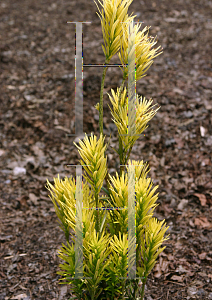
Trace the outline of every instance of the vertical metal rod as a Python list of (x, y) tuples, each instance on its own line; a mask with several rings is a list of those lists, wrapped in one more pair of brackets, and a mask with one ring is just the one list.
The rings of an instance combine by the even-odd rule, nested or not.
[(129, 138), (135, 136), (136, 132), (136, 105), (135, 107), (136, 101), (136, 63), (135, 42), (135, 36), (133, 19), (129, 25), (128, 48), (128, 133), (127, 131), (128, 135)]
[(136, 275), (136, 222), (135, 205), (136, 201), (135, 196), (135, 166), (133, 165), (129, 165), (128, 168), (128, 278), (131, 279), (135, 279)]
[(75, 135), (78, 136), (83, 136), (83, 84), (83, 38), (82, 25), (81, 21), (76, 23), (75, 44), (76, 48), (75, 53)]
[[(136, 132), (136, 81), (135, 82), (136, 76), (136, 64), (135, 41), (135, 36), (134, 21), (132, 20), (129, 25), (128, 46), (128, 133), (128, 138), (131, 139), (135, 136)], [(136, 229), (135, 224), (136, 220), (135, 211), (135, 166), (131, 165), (133, 166), (128, 166), (128, 265), (132, 266), (128, 270), (128, 279), (135, 279), (136, 275)]]
[(82, 212), (83, 202), (82, 204), (83, 199), (82, 182), (82, 166), (77, 164), (76, 169), (76, 192), (75, 196), (76, 204), (76, 225), (75, 230), (76, 234), (75, 249), (75, 278), (79, 279), (83, 277), (83, 238), (82, 217)]

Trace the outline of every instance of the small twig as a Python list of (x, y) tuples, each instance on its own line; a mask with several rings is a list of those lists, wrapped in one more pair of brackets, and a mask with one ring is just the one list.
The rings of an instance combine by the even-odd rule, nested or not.
[(167, 300), (168, 300), (169, 292), (169, 291), (168, 289), (167, 295), (166, 299), (167, 297)]
[(183, 284), (171, 281), (165, 281), (167, 282), (180, 285), (182, 286), (186, 286)]

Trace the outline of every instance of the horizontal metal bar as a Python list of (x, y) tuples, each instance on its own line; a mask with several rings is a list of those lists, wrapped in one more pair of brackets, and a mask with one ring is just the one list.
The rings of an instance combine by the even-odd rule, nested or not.
[(90, 64), (86, 65), (88, 64), (83, 64), (84, 67), (117, 67), (121, 66), (124, 67), (128, 66), (128, 64), (124, 65), (120, 64)]
[[(66, 134), (66, 136), (72, 136), (79, 137), (79, 135), (75, 134)], [(91, 134), (87, 134), (87, 136), (91, 136)]]
[(67, 23), (93, 23), (91, 22), (80, 21), (76, 21), (70, 22), (72, 21), (67, 21)]
[(66, 279), (74, 280), (79, 279), (92, 279), (92, 277), (79, 277), (81, 278), (73, 277), (66, 277)]
[(118, 208), (120, 207), (116, 208), (111, 207), (113, 208), (90, 208), (82, 207), (82, 209), (85, 209), (94, 210), (92, 209), (97, 210), (120, 210), (129, 209), (127, 208), (120, 208), (122, 207)]
[(78, 165), (68, 164), (65, 166), (92, 166), (90, 165)]
[(123, 277), (119, 277), (119, 279), (127, 279), (131, 280), (138, 279), (145, 279), (145, 277), (137, 277), (133, 278)]

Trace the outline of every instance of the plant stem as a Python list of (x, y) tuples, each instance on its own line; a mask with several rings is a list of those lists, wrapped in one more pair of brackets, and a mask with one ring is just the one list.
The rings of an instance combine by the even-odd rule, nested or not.
[[(96, 209), (96, 232), (99, 232), (99, 211), (100, 210)], [(95, 193), (96, 207), (97, 209), (99, 206), (98, 195), (99, 194)]]
[(138, 283), (138, 278), (136, 281), (135, 279), (134, 288), (134, 298), (137, 299)]
[(65, 236), (67, 244), (69, 243), (69, 231), (68, 226), (65, 231)]
[[(103, 134), (103, 94), (104, 84), (107, 68), (108, 70), (108, 67), (104, 67), (103, 73), (102, 76), (101, 86), (100, 95), (99, 112), (99, 120), (100, 136), (102, 132), (102, 136)], [(109, 180), (108, 171), (105, 178), (108, 189), (109, 192)], [(109, 61), (105, 60), (105, 64), (109, 63)]]
[(126, 284), (126, 280), (124, 283), (123, 281), (122, 288), (122, 300), (124, 300), (124, 291)]
[[(102, 136), (103, 134), (103, 93), (105, 78), (108, 67), (104, 67), (103, 73), (102, 75), (101, 86), (100, 95), (99, 112), (99, 120), (100, 136), (102, 132)], [(99, 212), (100, 211), (96, 210), (96, 231), (99, 232)], [(98, 194), (95, 195), (96, 204), (96, 208), (98, 208)], [(106, 58), (105, 63), (105, 64), (109, 63)], [(108, 183), (107, 184), (108, 186)]]
[(120, 177), (124, 171), (123, 158), (123, 147), (121, 138), (119, 135), (119, 152), (120, 166)]
[(146, 280), (144, 280), (142, 286), (141, 296), (141, 300), (143, 300), (145, 291), (145, 288)]
[[(120, 177), (124, 171), (123, 160), (123, 148), (122, 141), (120, 135), (119, 136), (119, 150), (120, 166)], [(119, 98), (118, 103), (120, 103), (121, 98), (121, 94), (123, 90), (125, 81), (125, 78), (123, 78), (122, 81), (121, 88), (120, 86), (119, 93)]]
[(129, 152), (127, 158), (125, 156), (125, 163), (127, 163), (127, 159), (128, 160), (133, 147), (133, 146), (134, 145), (130, 146)]
[[(104, 67), (103, 73), (102, 76), (101, 86), (100, 95), (99, 112), (99, 122), (100, 134), (102, 133), (103, 135), (103, 94), (104, 84), (107, 68), (108, 70), (108, 67)], [(110, 63), (106, 59), (105, 64)]]
[(121, 98), (121, 94), (123, 90), (125, 81), (126, 79), (124, 79), (123, 77), (122, 82), (120, 89), (119, 100), (119, 102)]
[(108, 169), (105, 177), (105, 178), (108, 190), (109, 194), (110, 192), (110, 188), (109, 190), (110, 186), (109, 179)]

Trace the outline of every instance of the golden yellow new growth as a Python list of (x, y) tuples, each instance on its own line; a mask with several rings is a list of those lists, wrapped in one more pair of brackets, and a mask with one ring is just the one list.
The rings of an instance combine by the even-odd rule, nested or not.
[(123, 31), (122, 22), (126, 22), (126, 24), (132, 21), (136, 16), (128, 17), (128, 9), (133, 0), (106, 0), (98, 1), (102, 7), (102, 13), (97, 4), (94, 0), (95, 4), (96, 4), (99, 11), (100, 15), (97, 13), (101, 21), (104, 43), (104, 47), (102, 44), (103, 51), (105, 55), (107, 61), (109, 62), (112, 57), (119, 51), (120, 47), (120, 38), (123, 36), (122, 29)]
[(128, 100), (126, 87), (122, 93), (120, 101), (119, 100), (120, 89), (117, 88), (116, 94), (113, 89), (111, 89), (112, 97), (108, 94), (110, 100), (113, 107), (112, 109), (109, 105), (113, 119), (112, 119), (116, 125), (123, 144), (125, 148), (125, 150), (130, 148), (135, 142), (139, 137), (140, 134), (147, 128), (147, 124), (155, 115), (159, 108), (155, 109), (152, 108), (156, 105), (151, 106), (153, 99), (147, 100), (139, 96), (138, 94), (136, 95), (135, 112), (136, 116), (135, 121), (136, 122), (135, 127), (135, 134), (132, 136), (128, 135)]
[(99, 111), (99, 103), (97, 103), (94, 107)]
[[(76, 221), (76, 186), (75, 179), (71, 177), (69, 178), (65, 177), (65, 178), (61, 180), (58, 173), (58, 178), (54, 178), (54, 186), (47, 180), (47, 189), (50, 191), (51, 195), (50, 197), (55, 207), (56, 213), (61, 222), (60, 226), (62, 230), (66, 232), (70, 227), (75, 231)], [(83, 209), (82, 214), (82, 219), (84, 226), (84, 231), (93, 232), (94, 222), (94, 210)], [(86, 181), (83, 185), (83, 205), (85, 209), (91, 207), (90, 203), (93, 199), (93, 194), (88, 185)]]
[[(120, 51), (118, 54), (120, 60), (123, 65), (129, 63), (127, 62), (132, 60), (135, 50), (136, 76), (136, 81), (147, 75), (143, 73), (145, 73), (153, 63), (153, 59), (162, 53), (157, 51), (162, 47), (160, 45), (156, 50), (152, 47), (157, 43), (153, 37), (148, 37), (148, 32), (145, 36), (145, 32), (151, 28), (146, 26), (142, 31), (139, 31), (141, 24), (135, 24), (134, 29), (134, 35), (130, 35), (130, 42), (129, 39), (129, 24), (123, 24), (123, 36), (121, 40), (121, 44)], [(128, 78), (128, 66), (122, 67), (123, 74), (123, 78)], [(135, 47), (130, 48), (130, 53), (128, 54), (129, 45), (134, 45), (135, 43)], [(132, 24), (130, 24), (131, 30), (132, 32)]]
[[(128, 160), (128, 165), (134, 165), (135, 167), (135, 178), (137, 181), (140, 177), (143, 178), (147, 175), (148, 171), (149, 172), (147, 163), (143, 163), (143, 159), (142, 161)], [(127, 172), (129, 169), (127, 165), (127, 167)]]
[(107, 166), (106, 168), (107, 160), (107, 156), (105, 159), (104, 154), (107, 146), (105, 145), (104, 147), (104, 141), (105, 137), (101, 134), (99, 139), (97, 142), (97, 137), (92, 134), (91, 135), (90, 140), (85, 133), (85, 137), (84, 141), (79, 141), (80, 146), (76, 145), (76, 143), (74, 143), (79, 150), (79, 153), (82, 159), (80, 162), (83, 166), (86, 172), (85, 176), (84, 177), (92, 186), (95, 191), (99, 193), (103, 184), (103, 182), (107, 172)]

